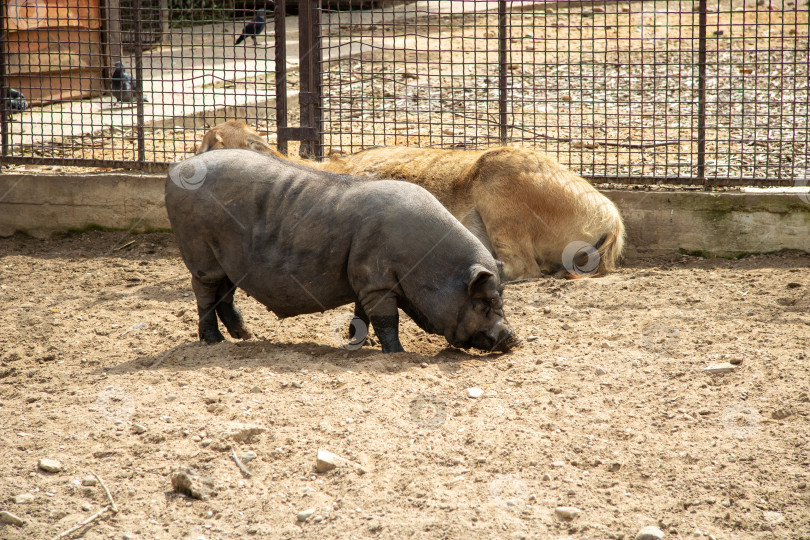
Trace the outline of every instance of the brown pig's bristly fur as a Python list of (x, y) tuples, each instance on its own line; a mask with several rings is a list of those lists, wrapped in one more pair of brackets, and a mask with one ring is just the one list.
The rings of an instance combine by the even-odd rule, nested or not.
[(570, 276), (562, 261), (563, 252), (570, 242), (582, 241), (596, 247), (600, 258), (596, 273), (603, 274), (615, 269), (623, 248), (625, 233), (624, 224), (615, 205), (585, 180), (562, 166), (545, 153), (524, 148), (502, 147), (482, 151), (427, 149), (404, 147), (382, 147), (362, 151), (352, 155), (333, 158), (320, 167), (335, 172), (403, 180), (421, 185), (435, 196), (503, 262), (506, 279), (511, 280), (539, 277), (547, 272)]
[(212, 150), (224, 148), (240, 148), (249, 149), (273, 155), (284, 158), (283, 154), (272, 148), (268, 141), (256, 131), (246, 124), (240, 121), (234, 120), (229, 120), (212, 128), (205, 134), (201, 143), (196, 152), (198, 154)]

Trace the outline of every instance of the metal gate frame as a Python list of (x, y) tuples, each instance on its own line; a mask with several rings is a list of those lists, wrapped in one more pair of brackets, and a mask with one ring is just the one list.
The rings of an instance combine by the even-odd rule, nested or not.
[(299, 57), (300, 91), (298, 97), (300, 116), (300, 127), (288, 127), (287, 65), (286, 58), (286, 0), (276, 0), (275, 11), (276, 108), (277, 128), (277, 146), (280, 152), (288, 154), (288, 141), (301, 141), (300, 156), (305, 158), (316, 159), (323, 157), (322, 105), (323, 107), (321, 60), (322, 49), (321, 47), (320, 0), (300, 0), (299, 5)]

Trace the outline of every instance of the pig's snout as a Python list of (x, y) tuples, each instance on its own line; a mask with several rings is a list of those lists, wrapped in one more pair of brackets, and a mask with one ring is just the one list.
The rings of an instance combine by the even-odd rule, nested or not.
[(481, 350), (491, 351), (498, 350), (503, 352), (507, 352), (520, 343), (522, 339), (516, 336), (514, 332), (505, 321), (497, 321), (490, 329), (480, 332), (473, 336), (470, 345)]
[(499, 350), (503, 352), (507, 352), (521, 342), (522, 342), (522, 338), (518, 337), (505, 321), (500, 321), (488, 332), (488, 336), (493, 342), (492, 350)]

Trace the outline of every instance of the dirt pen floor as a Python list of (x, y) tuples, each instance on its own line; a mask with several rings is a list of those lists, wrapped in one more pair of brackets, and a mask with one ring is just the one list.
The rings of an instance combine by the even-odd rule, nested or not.
[[(731, 260), (684, 257), (633, 259), (614, 275), (571, 281), (549, 279), (512, 285), (506, 288), (507, 315), (526, 343), (512, 354), (481, 354), (449, 348), (442, 337), (428, 336), (408, 320), (401, 325), (406, 354), (382, 355), (377, 344), (354, 352), (338, 348), (350, 308), (281, 321), (241, 293), (236, 298), (257, 338), (207, 347), (197, 342), (194, 298), (172, 234), (131, 235), (120, 232), (90, 232), (45, 242), (20, 236), (0, 241), (0, 508), (22, 518), (24, 526), (0, 523), (0, 537), (8, 539), (53, 538), (109, 505), (103, 489), (86, 478), (97, 472), (117, 505), (73, 537), (110, 538), (633, 538), (643, 526), (656, 526), (672, 538), (810, 538), (810, 350), (810, 255), (785, 253)], [(209, 500), (193, 499), (172, 491), (171, 473), (188, 466), (213, 483)], [(344, 458), (337, 468), (320, 474), (315, 468), (319, 448)], [(58, 473), (37, 468), (42, 457), (59, 461)], [(706, 366), (729, 362), (722, 374), (705, 371)], [(467, 397), (470, 388), (483, 390), (478, 398)], [(234, 452), (249, 475), (239, 472)]]

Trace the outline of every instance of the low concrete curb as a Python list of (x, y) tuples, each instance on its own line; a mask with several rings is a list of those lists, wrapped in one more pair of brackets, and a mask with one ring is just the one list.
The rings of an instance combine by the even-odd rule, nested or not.
[(164, 191), (165, 175), (122, 174), (91, 174), (79, 176), (57, 175), (26, 175), (6, 174), (0, 175), (0, 236), (9, 236), (18, 231), (40, 238), (48, 237), (53, 233), (95, 225), (141, 232), (153, 229), (170, 229), (164, 203)]
[[(676, 253), (681, 251), (708, 256), (726, 256), (794, 249), (810, 252), (810, 202), (807, 194), (775, 193), (737, 193), (605, 191), (606, 195), (616, 203), (624, 217), (628, 234), (627, 255)], [(0, 174), (0, 236), (8, 236), (20, 231), (41, 238), (72, 229), (81, 229), (93, 225), (139, 232), (170, 228), (164, 205), (164, 175), (146, 175), (122, 173), (77, 176)]]

